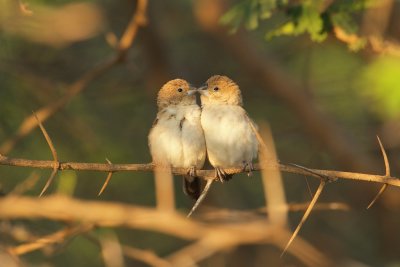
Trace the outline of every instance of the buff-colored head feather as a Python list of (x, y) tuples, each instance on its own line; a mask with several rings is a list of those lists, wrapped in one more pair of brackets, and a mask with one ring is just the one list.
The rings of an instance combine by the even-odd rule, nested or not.
[(182, 79), (175, 79), (170, 81), (163, 85), (158, 94), (157, 102), (159, 109), (165, 108), (170, 105), (187, 105), (196, 104), (196, 100), (194, 95), (189, 92), (192, 88), (188, 82)]
[(210, 77), (200, 91), (201, 95), (201, 99), (202, 105), (214, 104), (242, 105), (242, 99), (241, 92), (238, 85), (232, 80), (226, 76), (216, 75)]

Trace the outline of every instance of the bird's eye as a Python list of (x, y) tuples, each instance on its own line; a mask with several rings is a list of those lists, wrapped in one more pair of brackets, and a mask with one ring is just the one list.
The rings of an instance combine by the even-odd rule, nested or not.
[(178, 92), (182, 92), (184, 90), (182, 88), (178, 88)]
[(218, 87), (213, 87), (215, 88), (212, 90), (217, 91), (220, 89)]

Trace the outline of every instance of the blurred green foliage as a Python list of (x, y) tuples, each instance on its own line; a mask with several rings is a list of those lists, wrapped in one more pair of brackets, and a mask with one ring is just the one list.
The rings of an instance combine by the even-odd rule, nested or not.
[[(261, 21), (270, 20), (274, 16), (279, 18), (273, 22), (274, 26), (265, 33), (267, 39), (282, 35), (295, 36), (307, 33), (312, 41), (319, 42), (324, 41), (334, 26), (339, 27), (349, 34), (357, 33), (358, 29), (357, 24), (353, 16), (356, 13), (361, 11), (370, 6), (371, 1), (367, 0), (360, 0), (334, 1), (326, 6), (324, 6), (326, 1), (320, 0), (290, 1), (286, 0), (243, 0), (230, 9), (221, 19), (221, 23), (231, 26), (231, 31), (235, 32), (243, 23), (248, 30), (254, 30), (258, 28)], [(351, 44), (351, 50), (360, 50), (366, 43), (362, 40), (355, 44)]]
[(380, 57), (371, 64), (364, 68), (359, 75), (357, 85), (360, 95), (368, 99), (368, 108), (382, 118), (395, 119), (399, 118), (400, 110), (400, 62), (398, 58), (386, 57)]

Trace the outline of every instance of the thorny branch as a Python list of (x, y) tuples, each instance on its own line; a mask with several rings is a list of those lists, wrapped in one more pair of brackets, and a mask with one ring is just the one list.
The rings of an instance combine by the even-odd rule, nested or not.
[[(345, 179), (370, 182), (374, 182), (384, 184), (400, 187), (400, 179), (396, 177), (382, 175), (328, 170), (315, 169), (307, 168), (311, 171), (302, 170), (297, 167), (286, 164), (281, 164), (273, 165), (266, 163), (267, 167), (273, 169), (278, 169), (283, 172), (311, 176), (318, 178), (322, 176), (336, 179)], [(65, 162), (64, 162), (60, 162), (58, 170), (61, 171), (67, 170), (86, 171), (111, 172), (141, 171), (148, 172), (152, 172), (154, 168), (153, 163), (141, 164), (120, 164), (98, 163)], [(0, 156), (0, 165), (36, 168), (43, 169), (53, 169), (54, 161), (46, 160), (35, 160), (16, 158), (11, 158), (1, 155)], [(206, 179), (214, 179), (214, 170), (197, 170), (197, 175), (203, 177)], [(243, 168), (233, 168), (224, 170), (229, 174), (235, 174), (244, 173)], [(172, 173), (176, 175), (184, 175), (188, 172), (186, 169), (178, 168), (173, 168)], [(260, 171), (261, 167), (260, 164), (254, 164), (254, 171)]]

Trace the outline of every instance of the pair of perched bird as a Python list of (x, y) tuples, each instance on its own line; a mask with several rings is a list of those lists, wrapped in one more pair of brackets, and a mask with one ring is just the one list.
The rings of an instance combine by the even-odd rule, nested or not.
[[(230, 179), (230, 175), (226, 173), (224, 169), (241, 167), (245, 170), (252, 171), (252, 159), (257, 156), (258, 148), (258, 143), (249, 118), (246, 112), (242, 107), (242, 99), (239, 87), (236, 83), (226, 76), (215, 75), (209, 78), (205, 84), (199, 88), (192, 87), (187, 81), (180, 79), (172, 80), (163, 85), (158, 94), (157, 102), (158, 112), (157, 117), (149, 134), (149, 145), (154, 164), (161, 166), (167, 166), (175, 168), (187, 168), (188, 172), (184, 179), (184, 192), (196, 200), (202, 191), (200, 178), (196, 176), (196, 170), (203, 167), (207, 153), (210, 164), (215, 168), (216, 177), (222, 182)], [(197, 106), (195, 93), (199, 93), (201, 97), (201, 107)]]

